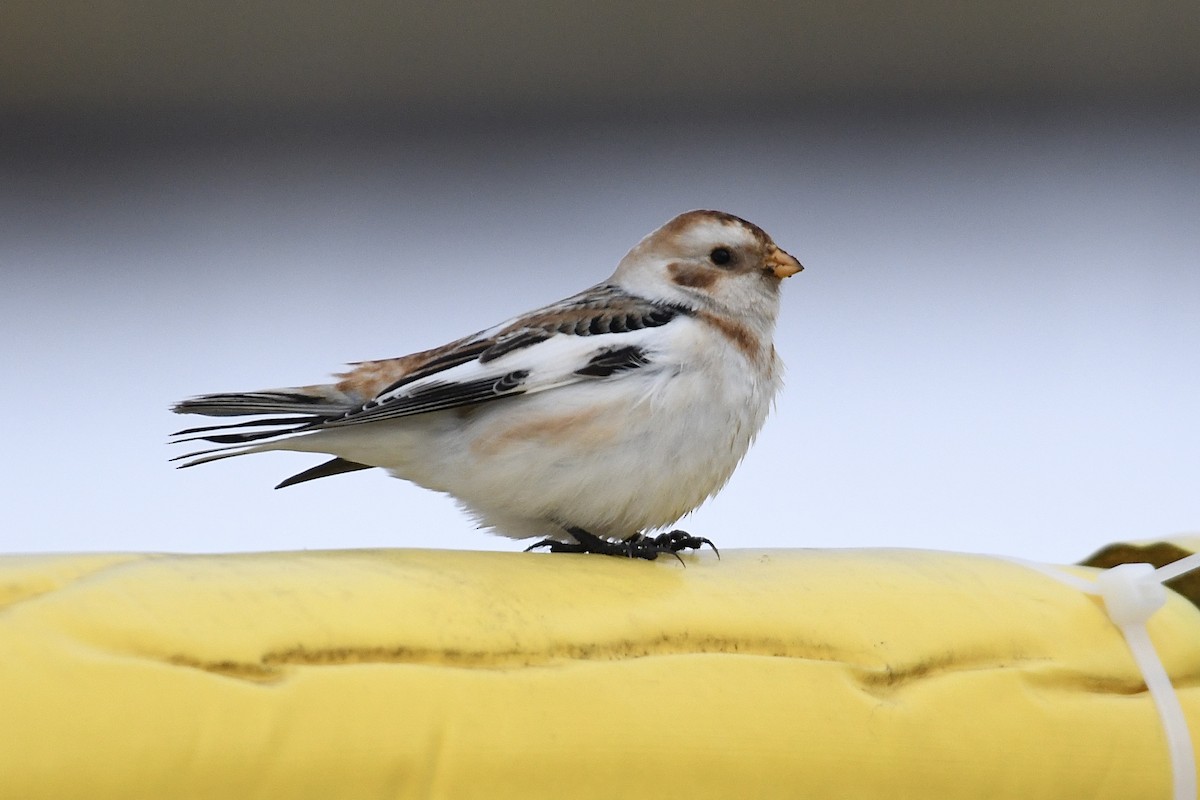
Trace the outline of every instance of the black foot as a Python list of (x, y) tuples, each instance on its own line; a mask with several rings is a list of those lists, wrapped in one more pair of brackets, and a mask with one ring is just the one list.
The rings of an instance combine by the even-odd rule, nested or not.
[(704, 545), (708, 545), (714, 552), (719, 560), (720, 556), (719, 550), (712, 541), (706, 538), (692, 535), (685, 531), (677, 529), (654, 537), (652, 541), (658, 546), (673, 553), (686, 549), (698, 550)]
[(707, 543), (719, 556), (719, 552), (709, 539), (693, 536), (684, 531), (676, 530), (653, 537), (647, 537), (640, 533), (634, 535), (623, 541), (613, 541), (604, 539), (579, 528), (569, 528), (568, 532), (576, 539), (575, 543), (562, 542), (552, 539), (544, 539), (526, 548), (526, 552), (543, 547), (548, 548), (550, 552), (591, 553), (655, 560), (662, 553), (673, 555), (683, 563), (682, 559), (678, 554), (681, 549), (698, 549)]

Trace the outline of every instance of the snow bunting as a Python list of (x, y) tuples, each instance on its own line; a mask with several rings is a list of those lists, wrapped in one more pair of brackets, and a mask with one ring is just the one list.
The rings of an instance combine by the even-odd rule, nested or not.
[(610, 279), (571, 297), (442, 346), (399, 358), (354, 363), (335, 383), (249, 392), (204, 395), (175, 404), (173, 411), (214, 416), (262, 416), (266, 418), (178, 431), (179, 441), (204, 440), (221, 446), (177, 457), (187, 467), (233, 456), (281, 450), (331, 454), (335, 458), (284, 480), (278, 487), (377, 466), (423, 487), (451, 495), (485, 527), (512, 538), (543, 537), (537, 545), (559, 552), (594, 552), (649, 558), (712, 542), (677, 530), (652, 537), (722, 489), (762, 426), (781, 383), (782, 366), (772, 343), (781, 281), (803, 267), (754, 224), (724, 212), (698, 210), (678, 216), (642, 240), (623, 258)]

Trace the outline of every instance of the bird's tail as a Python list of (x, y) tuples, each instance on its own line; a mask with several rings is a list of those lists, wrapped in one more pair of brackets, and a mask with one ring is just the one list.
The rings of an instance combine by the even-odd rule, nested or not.
[(188, 428), (172, 433), (172, 443), (208, 442), (219, 446), (190, 452), (176, 457), (171, 461), (182, 461), (179, 467), (189, 467), (229, 457), (282, 448), (279, 443), (295, 435), (313, 431), (357, 406), (358, 402), (333, 386), (311, 386), (244, 393), (223, 393), (204, 395), (179, 402), (171, 408), (177, 413), (222, 417), (242, 416), (259, 417), (245, 421)]

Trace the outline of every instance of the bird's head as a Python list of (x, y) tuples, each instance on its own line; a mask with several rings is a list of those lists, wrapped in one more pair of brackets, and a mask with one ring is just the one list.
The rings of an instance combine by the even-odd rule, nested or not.
[(781, 280), (803, 270), (798, 260), (777, 246), (765, 232), (752, 223), (727, 213), (707, 210), (697, 210), (681, 214), (646, 237), (623, 258), (611, 280), (618, 286), (644, 297), (742, 317), (757, 317), (772, 323), (778, 310), (778, 293)]

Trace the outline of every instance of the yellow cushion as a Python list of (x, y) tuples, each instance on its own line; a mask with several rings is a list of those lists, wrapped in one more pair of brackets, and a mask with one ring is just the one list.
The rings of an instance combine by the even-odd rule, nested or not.
[[(18, 798), (768, 797), (841, 798), (1117, 798), (1169, 796), (1170, 771), (1157, 715), (1123, 640), (1097, 601), (1025, 567), (984, 556), (897, 550), (743, 550), (647, 562), (595, 556), (407, 550), (220, 555), (57, 555), (0, 557), (0, 796)], [(1177, 685), (1194, 737), (1200, 742), (1200, 609), (1175, 593), (1150, 623), (1150, 633)]]

